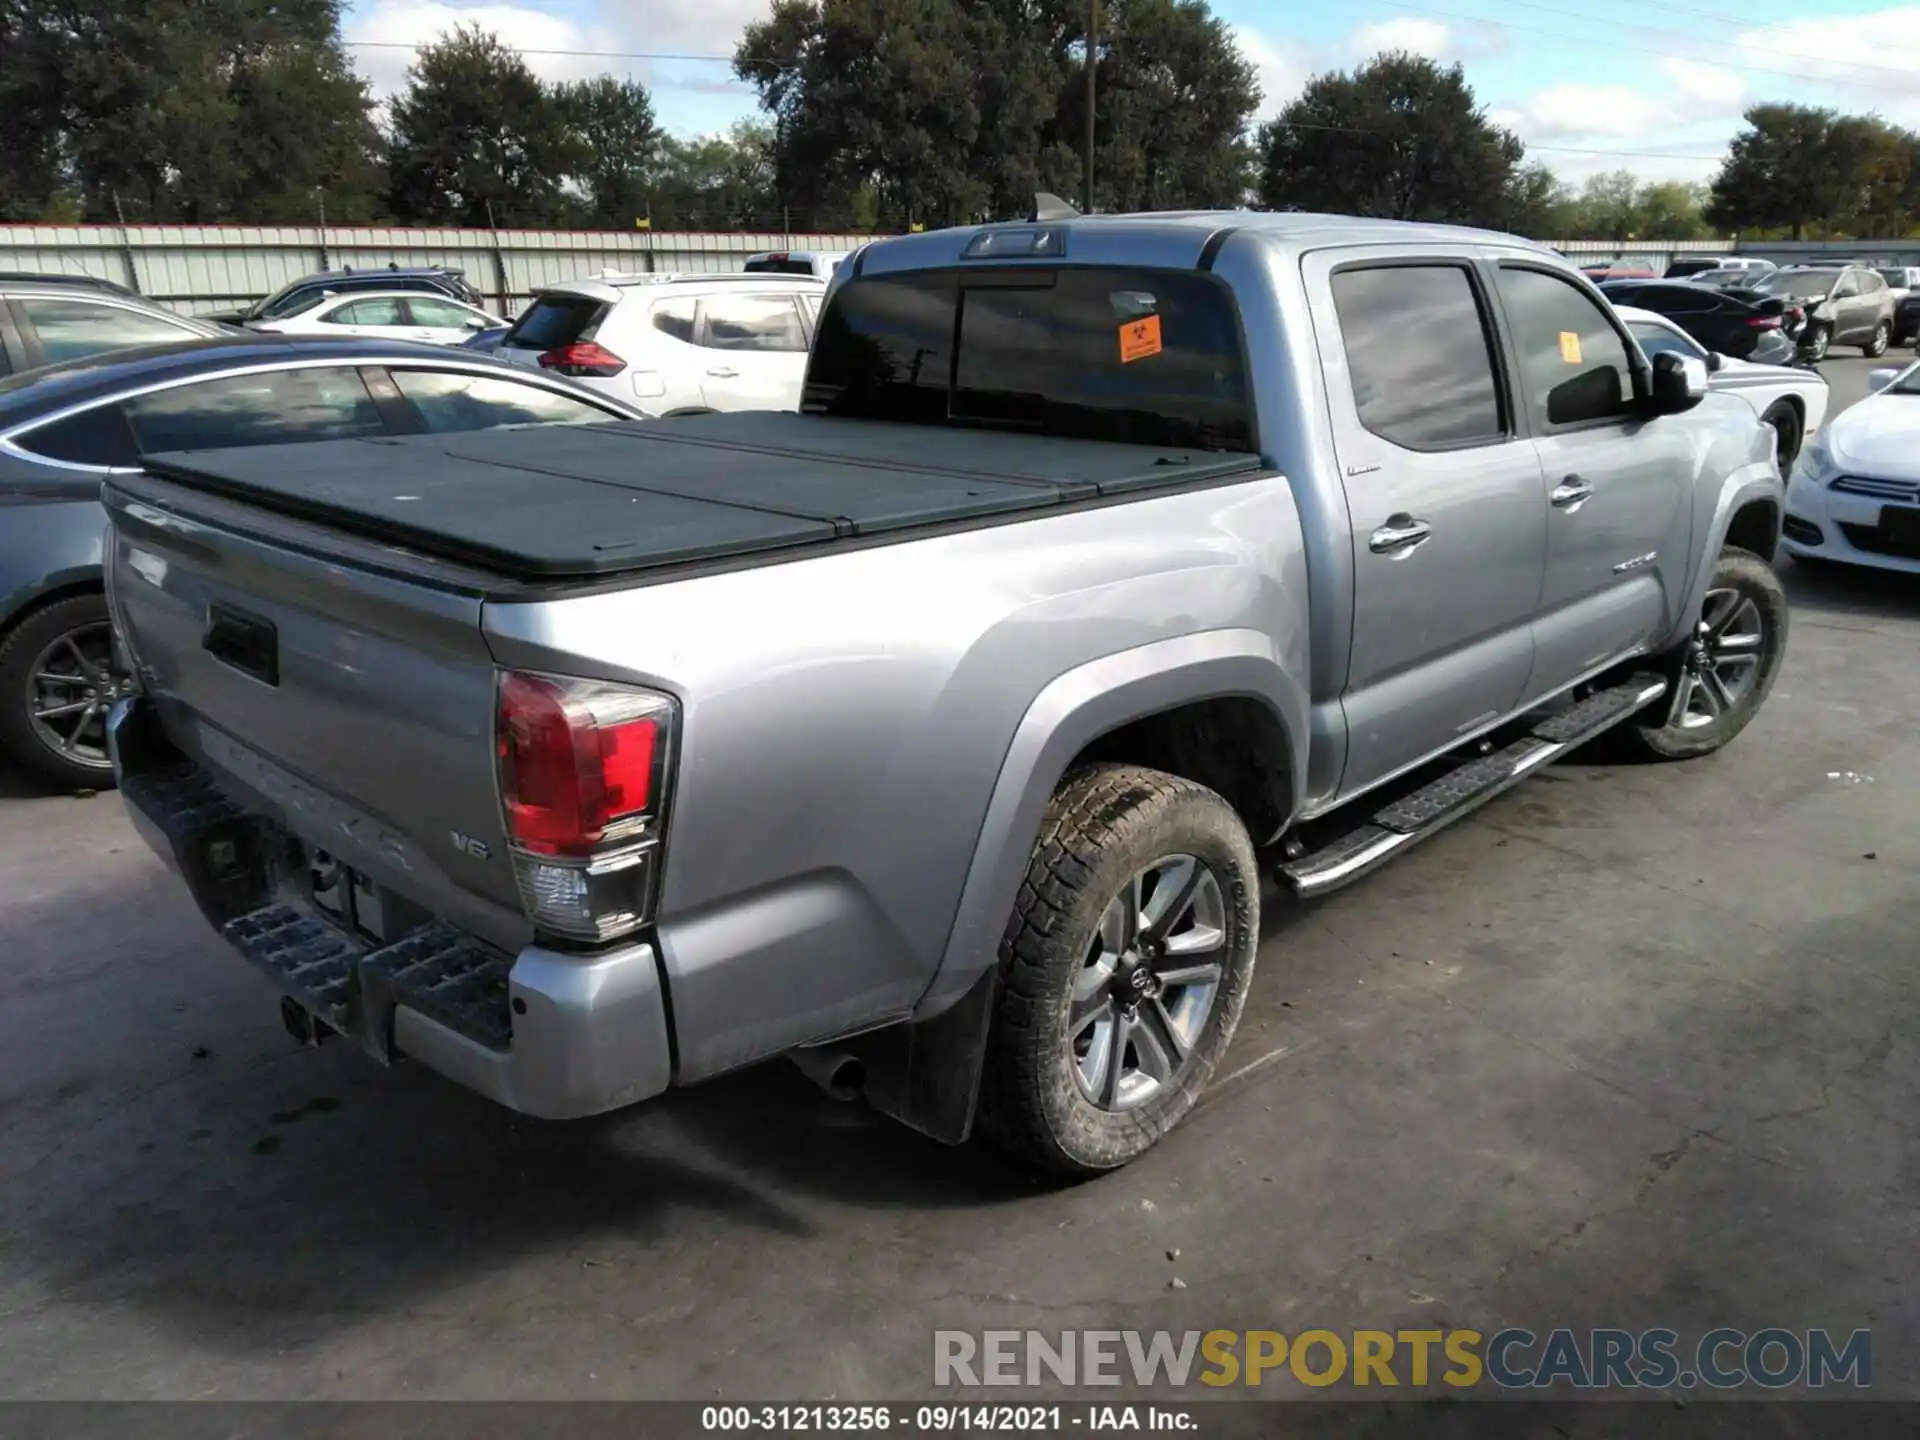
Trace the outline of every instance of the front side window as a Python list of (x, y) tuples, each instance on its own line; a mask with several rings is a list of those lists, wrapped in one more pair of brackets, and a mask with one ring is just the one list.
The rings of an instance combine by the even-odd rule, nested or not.
[(1498, 273), (1501, 297), (1529, 396), (1529, 408), (1537, 425), (1558, 426), (1581, 424), (1625, 415), (1634, 399), (1633, 373), (1625, 341), (1589, 295), (1567, 279), (1542, 271), (1503, 265)]
[(385, 433), (385, 428), (365, 383), (354, 368), (313, 367), (225, 377), (136, 396), (123, 403), (141, 453), (241, 447), (260, 444), (323, 440)]
[(710, 349), (751, 351), (806, 352), (807, 342), (794, 296), (786, 294), (729, 294), (712, 296), (703, 301), (704, 321), (703, 346)]
[(1672, 353), (1687, 358), (1705, 359), (1707, 352), (1688, 337), (1662, 326), (1644, 323), (1631, 323), (1628, 328), (1643, 352), (1650, 358), (1662, 353)]
[(1490, 336), (1469, 272), (1459, 265), (1431, 264), (1345, 270), (1333, 275), (1332, 289), (1360, 424), (1383, 439), (1412, 450), (1435, 450), (1502, 439), (1505, 434)]
[(1239, 316), (1230, 292), (1214, 277), (1183, 271), (1069, 265), (1058, 269), (945, 270), (862, 277), (843, 284), (824, 308), (808, 372), (802, 409), (815, 413), (919, 423), (985, 427), (1158, 446), (1245, 451), (1255, 449), (1253, 412), (1242, 353)]
[(41, 295), (15, 298), (37, 337), (48, 364), (83, 358), (113, 349), (197, 338), (197, 330), (145, 311), (91, 301)]
[(581, 401), (516, 379), (460, 372), (393, 368), (389, 373), (394, 384), (420, 417), (425, 430), (432, 433), (466, 432), (508, 425), (597, 423), (626, 418)]

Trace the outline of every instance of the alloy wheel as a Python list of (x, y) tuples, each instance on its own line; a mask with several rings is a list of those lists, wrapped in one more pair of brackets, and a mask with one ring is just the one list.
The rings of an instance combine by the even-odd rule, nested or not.
[(130, 680), (117, 666), (111, 626), (106, 623), (90, 623), (64, 632), (42, 649), (29, 670), (26, 701), (34, 736), (59, 757), (80, 767), (106, 772), (112, 768), (106, 738), (106, 719), (113, 702), (130, 691)]
[(1130, 1110), (1176, 1084), (1189, 1068), (1223, 980), (1227, 955), (1227, 910), (1221, 883), (1213, 869), (1191, 854), (1166, 855), (1134, 874), (1105, 908), (1072, 988), (1066, 1041), (1076, 1081), (1085, 1097), (1104, 1111)]
[(1673, 723), (1682, 729), (1696, 729), (1717, 723), (1737, 710), (1753, 692), (1758, 682), (1767, 639), (1765, 618), (1757, 601), (1742, 590), (1728, 588), (1708, 591), (1701, 618), (1683, 662), (1672, 713)]

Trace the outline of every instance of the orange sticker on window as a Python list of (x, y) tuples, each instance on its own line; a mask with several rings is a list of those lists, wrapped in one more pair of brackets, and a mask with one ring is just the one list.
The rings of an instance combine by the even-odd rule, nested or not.
[(1162, 345), (1160, 317), (1155, 314), (1123, 324), (1118, 331), (1121, 363), (1129, 363), (1161, 353)]
[(1580, 337), (1576, 332), (1559, 332), (1559, 347), (1563, 362), (1570, 365), (1579, 365), (1582, 360)]

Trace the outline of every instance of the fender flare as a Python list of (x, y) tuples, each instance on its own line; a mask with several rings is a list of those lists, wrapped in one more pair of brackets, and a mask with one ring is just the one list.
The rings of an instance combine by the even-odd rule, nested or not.
[(1270, 710), (1288, 742), (1289, 813), (1297, 811), (1307, 760), (1309, 697), (1304, 678), (1290, 672), (1270, 635), (1249, 629), (1224, 629), (1174, 637), (1096, 659), (1057, 676), (1033, 699), (1011, 738), (986, 809), (948, 940), (931, 984), (915, 1008), (914, 1019), (931, 1018), (959, 1001), (993, 965), (1047, 805), (1073, 758), (1094, 740), (1125, 724), (1190, 703), (1229, 698), (1253, 699)]
[(1770, 552), (1778, 545), (1785, 506), (1785, 487), (1771, 459), (1752, 461), (1733, 470), (1722, 483), (1705, 529), (1705, 544), (1697, 547), (1684, 605), (1680, 607), (1677, 627), (1655, 648), (1662, 651), (1686, 638), (1700, 609), (1718, 556), (1725, 547), (1735, 517), (1749, 504), (1759, 502), (1772, 505), (1773, 516)]

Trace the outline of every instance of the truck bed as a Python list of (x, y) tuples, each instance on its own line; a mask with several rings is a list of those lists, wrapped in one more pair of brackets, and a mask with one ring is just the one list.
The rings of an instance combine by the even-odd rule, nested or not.
[(1250, 476), (1262, 470), (1258, 456), (847, 420), (772, 411), (576, 427), (550, 426), (144, 456), (146, 470), (162, 479), (524, 581), (615, 576), (693, 562), (743, 557), (957, 523), (984, 522), (1119, 497)]

